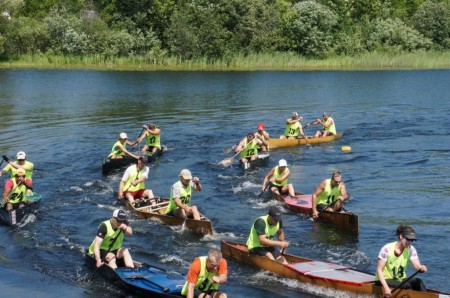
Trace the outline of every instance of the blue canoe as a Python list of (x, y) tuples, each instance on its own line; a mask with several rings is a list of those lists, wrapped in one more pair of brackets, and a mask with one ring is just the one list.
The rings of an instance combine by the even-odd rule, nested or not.
[(155, 297), (181, 297), (181, 291), (187, 279), (178, 273), (170, 273), (163, 269), (143, 263), (135, 262), (136, 269), (124, 268), (119, 267), (115, 270), (106, 265), (96, 269), (96, 262), (93, 256), (85, 252), (85, 260), (88, 266), (92, 268), (102, 276), (116, 286), (126, 291), (140, 296)]
[(31, 195), (27, 196), (27, 201), (24, 203), (26, 204), (24, 208), (11, 210), (8, 211), (3, 208), (0, 208), (0, 224), (13, 227), (19, 226), (32, 214), (34, 215), (39, 207), (41, 200), (41, 195), (37, 194), (36, 192)]
[[(105, 175), (116, 169), (119, 169), (130, 165), (136, 163), (136, 159), (132, 157), (128, 156), (126, 156), (120, 159), (112, 159), (108, 157), (104, 158), (103, 157), (102, 166), (102, 174)], [(166, 146), (162, 145), (160, 150), (158, 150), (154, 153), (148, 153), (144, 155), (147, 157), (147, 162), (149, 163), (153, 162), (163, 154), (163, 152), (167, 150)], [(138, 152), (133, 152), (137, 155), (142, 156), (142, 153)]]

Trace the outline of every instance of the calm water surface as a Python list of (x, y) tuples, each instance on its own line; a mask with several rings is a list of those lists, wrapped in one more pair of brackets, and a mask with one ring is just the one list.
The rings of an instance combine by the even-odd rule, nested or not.
[[(395, 229), (400, 223), (414, 226), (420, 240), (414, 244), (430, 272), (421, 275), (428, 287), (450, 292), (448, 266), (450, 223), (449, 176), (450, 138), (447, 125), (450, 108), (449, 71), (330, 72), (148, 72), (49, 71), (0, 70), (0, 153), (13, 157), (20, 150), (26, 151), (29, 160), (35, 163), (34, 186), (44, 199), (36, 219), (16, 231), (0, 226), (0, 282), (2, 294), (14, 296), (56, 297), (62, 295), (69, 297), (130, 296), (101, 280), (85, 282), (90, 273), (83, 262), (83, 251), (91, 243), (99, 223), (109, 217), (118, 204), (113, 196), (122, 173), (102, 177), (101, 160), (108, 153), (118, 134), (125, 130), (131, 139), (138, 138), (143, 123), (154, 122), (162, 128), (162, 141), (170, 150), (157, 162), (150, 165), (151, 174), (147, 185), (158, 195), (167, 196), (181, 169), (188, 168), (201, 179), (205, 191), (194, 194), (193, 201), (212, 220), (216, 233), (212, 236), (200, 237), (179, 228), (171, 228), (152, 221), (132, 219), (134, 235), (125, 241), (135, 258), (186, 274), (193, 258), (206, 253), (211, 244), (219, 245), (222, 239), (245, 242), (253, 220), (266, 212), (267, 208), (278, 203), (257, 197), (264, 174), (282, 158), (287, 159), (292, 173), (290, 180), (298, 191), (309, 193), (335, 170), (341, 170), (352, 198), (346, 206), (360, 217), (360, 236), (355, 238), (302, 218), (285, 210), (284, 221), (287, 238), (290, 242), (289, 253), (313, 259), (336, 262), (374, 273), (379, 249), (386, 243), (395, 240)], [(217, 164), (227, 156), (222, 149), (232, 145), (262, 122), (273, 138), (284, 132), (284, 122), (294, 110), (309, 122), (329, 110), (344, 136), (341, 140), (323, 145), (273, 150), (269, 165), (244, 173), (236, 164), (224, 169)], [(229, 260), (229, 283), (222, 288), (232, 297), (316, 297), (348, 297), (332, 291), (316, 288), (270, 274)], [(352, 146), (352, 153), (341, 153), (342, 145)], [(312, 135), (315, 127), (306, 129)]]

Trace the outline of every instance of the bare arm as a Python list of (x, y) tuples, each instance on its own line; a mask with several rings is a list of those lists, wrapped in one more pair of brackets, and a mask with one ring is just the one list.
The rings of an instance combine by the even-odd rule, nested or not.
[(386, 261), (379, 259), (378, 258), (377, 269), (377, 274), (379, 278), (381, 284), (383, 287), (385, 296), (386, 295), (391, 295), (391, 291), (389, 286), (388, 286), (383, 274), (383, 268), (385, 267)]
[(324, 190), (326, 186), (326, 180), (323, 180), (316, 189), (312, 196), (312, 204), (313, 216), (315, 219), (318, 215), (318, 212), (316, 207), (317, 203), (317, 196), (319, 196)]
[(270, 178), (271, 177), (272, 177), (274, 173), (275, 167), (271, 169), (265, 177), (263, 181), (261, 190), (264, 191), (267, 184)]
[(195, 190), (200, 192), (201, 190), (202, 192), (202, 184), (201, 186), (200, 181), (198, 177), (193, 177), (192, 181), (194, 184), (194, 188)]
[(345, 184), (342, 181), (339, 186), (340, 188), (340, 194), (342, 194), (338, 197), (336, 198), (342, 201), (344, 201), (348, 199), (349, 197), (348, 193), (347, 193)]

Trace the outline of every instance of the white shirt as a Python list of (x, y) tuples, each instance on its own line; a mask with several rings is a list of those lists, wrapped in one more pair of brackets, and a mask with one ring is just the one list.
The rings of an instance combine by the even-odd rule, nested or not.
[[(389, 254), (389, 250), (391, 243), (387, 244), (380, 250), (378, 257), (378, 259), (385, 261), (387, 261), (387, 259)], [(418, 257), (416, 249), (411, 245), (410, 246), (410, 260), (417, 259)]]
[[(132, 167), (136, 167), (136, 165), (131, 165), (133, 166), (128, 167), (125, 172), (121, 180), (125, 182), (129, 179), (131, 171), (132, 171)], [(139, 178), (143, 176), (145, 176), (145, 179), (149, 179), (148, 178), (149, 169), (148, 166), (145, 166), (144, 169), (144, 171), (142, 175), (139, 175)], [(136, 177), (135, 179), (132, 180), (136, 180)]]

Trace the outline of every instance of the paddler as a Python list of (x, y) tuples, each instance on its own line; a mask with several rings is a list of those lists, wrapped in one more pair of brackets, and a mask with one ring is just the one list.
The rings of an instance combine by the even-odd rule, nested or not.
[(33, 188), (32, 184), (32, 180), (26, 177), (26, 171), (22, 168), (18, 168), (15, 172), (14, 178), (7, 180), (4, 187), (3, 198), (3, 202), (2, 206), (6, 204), (6, 210), (10, 210), (24, 208), (27, 200), (27, 190), (32, 190)]
[(394, 288), (409, 289), (417, 291), (428, 291), (420, 278), (412, 278), (407, 281), (406, 269), (410, 261), (416, 271), (423, 272), (427, 272), (427, 267), (421, 264), (417, 252), (412, 243), (417, 240), (415, 230), (409, 226), (398, 225), (396, 232), (397, 241), (384, 245), (380, 251), (378, 257), (377, 269), (375, 276), (375, 284), (383, 286), (384, 297), (391, 297), (392, 292), (390, 287)]
[(125, 266), (129, 268), (134, 268), (134, 264), (132, 258), (128, 249), (123, 247), (122, 246), (124, 235), (128, 236), (132, 236), (133, 232), (132, 228), (127, 220), (126, 213), (120, 209), (115, 209), (111, 218), (105, 221), (100, 224), (95, 238), (89, 248), (89, 254), (95, 257), (97, 269), (105, 263), (113, 269), (118, 267), (116, 259), (124, 262)]
[(341, 173), (338, 170), (332, 173), (331, 179), (326, 179), (322, 181), (316, 189), (312, 196), (312, 204), (313, 218), (317, 218), (320, 212), (325, 210), (327, 211), (340, 212), (343, 208), (343, 202), (349, 198), (345, 185), (342, 179)]
[(149, 167), (146, 165), (147, 161), (145, 157), (141, 156), (138, 159), (136, 164), (128, 167), (125, 172), (119, 184), (118, 199), (122, 199), (124, 198), (128, 200), (133, 207), (136, 200), (143, 200), (153, 199), (154, 197), (153, 193), (151, 189), (146, 189), (145, 182), (148, 178), (149, 171)]
[(157, 152), (159, 150), (161, 150), (161, 143), (160, 141), (161, 129), (157, 128), (155, 124), (154, 123), (150, 123), (147, 127), (147, 125), (143, 125), (143, 130), (145, 130), (142, 134), (132, 145), (133, 146), (137, 145), (145, 139), (146, 143), (142, 149), (141, 152), (145, 153), (146, 152), (150, 152), (153, 154)]
[[(277, 207), (271, 206), (267, 215), (257, 218), (253, 224), (247, 242), (247, 246), (250, 253), (264, 256), (281, 263), (287, 264), (285, 259), (277, 248), (278, 246), (284, 249), (288, 247), (289, 243), (285, 241), (285, 237), (282, 225), (281, 212)], [(273, 239), (276, 234), (278, 238), (278, 241)]]
[(227, 262), (222, 256), (221, 250), (213, 246), (206, 256), (202, 256), (195, 259), (191, 265), (187, 276), (187, 280), (182, 290), (181, 294), (189, 298), (199, 297), (206, 298), (227, 298), (227, 294), (223, 292), (218, 291), (220, 284), (225, 284), (227, 281)]
[(265, 152), (269, 151), (269, 139), (270, 137), (268, 132), (266, 131), (265, 130), (265, 125), (261, 123), (259, 123), (257, 127), (257, 131), (254, 134), (255, 138), (260, 139), (262, 143), (263, 144), (259, 145), (259, 150), (263, 151), (261, 152)]
[(303, 138), (307, 138), (306, 137), (304, 133), (301, 121), (303, 121), (303, 117), (299, 117), (298, 113), (297, 112), (293, 112), (291, 118), (286, 119), (286, 126), (284, 135), (280, 135), (280, 139), (294, 139), (299, 138), (300, 134)]
[(126, 155), (134, 158), (137, 159), (140, 157), (128, 151), (126, 148), (127, 145), (133, 146), (133, 143), (129, 141), (126, 133), (122, 131), (119, 135), (118, 141), (115, 142), (108, 157), (112, 159), (121, 159), (125, 157)]
[(167, 214), (182, 218), (193, 218), (200, 221), (200, 214), (197, 207), (194, 205), (191, 206), (190, 203), (192, 196), (192, 190), (198, 191), (202, 191), (202, 186), (198, 177), (193, 177), (191, 173), (188, 169), (183, 169), (180, 173), (178, 181), (172, 185), (170, 193), (170, 199), (169, 204), (166, 210), (166, 214)]
[[(284, 159), (280, 159), (278, 165), (272, 168), (265, 177), (262, 184), (262, 192), (269, 188), (271, 192), (280, 195), (284, 194), (288, 194), (293, 197), (295, 196), (294, 186), (290, 183), (288, 183), (288, 179), (290, 175), (290, 171), (287, 167), (287, 161)], [(271, 185), (267, 185), (268, 182)]]
[(328, 112), (324, 112), (322, 118), (323, 119), (318, 119), (312, 123), (308, 124), (308, 126), (312, 125), (316, 125), (319, 124), (323, 126), (323, 130), (321, 131), (317, 131), (314, 137), (316, 138), (320, 137), (324, 137), (334, 135), (336, 135), (336, 127), (333, 119)]
[(242, 163), (246, 163), (250, 161), (256, 160), (258, 157), (258, 147), (259, 147), (264, 144), (263, 143), (259, 138), (255, 138), (255, 137), (254, 133), (248, 133), (248, 135), (240, 141), (238, 145), (235, 149), (235, 154), (240, 153), (240, 162)]
[(33, 169), (34, 171), (34, 165), (33, 163), (26, 160), (26, 153), (23, 151), (19, 151), (16, 156), (17, 160), (15, 161), (10, 160), (7, 155), (3, 155), (2, 157), (5, 162), (8, 163), (0, 172), (0, 176), (4, 175), (8, 172), (11, 172), (11, 178), (15, 177), (16, 170), (21, 168), (25, 170), (26, 174), (26, 178), (32, 179)]

